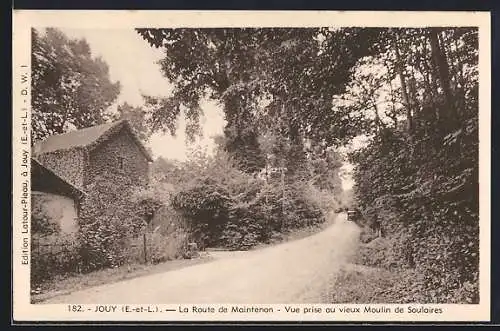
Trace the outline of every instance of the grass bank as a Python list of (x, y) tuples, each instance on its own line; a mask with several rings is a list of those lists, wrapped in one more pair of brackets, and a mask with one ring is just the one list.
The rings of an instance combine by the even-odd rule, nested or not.
[(325, 303), (341, 303), (364, 304), (393, 303), (402, 303), (405, 301), (402, 295), (401, 286), (408, 283), (407, 281), (409, 277), (413, 277), (410, 270), (403, 272), (392, 268), (392, 264), (387, 263), (388, 259), (387, 239), (383, 238), (377, 238), (373, 231), (366, 227), (361, 226), (362, 230), (360, 234), (358, 250), (349, 263), (342, 266), (330, 283), (324, 298)]
[(395, 294), (393, 290), (396, 285), (401, 281), (401, 277), (396, 273), (380, 268), (371, 267), (355, 264), (347, 264), (342, 267), (335, 280), (328, 292), (331, 296), (325, 299), (329, 303), (369, 304), (386, 303), (395, 303)]

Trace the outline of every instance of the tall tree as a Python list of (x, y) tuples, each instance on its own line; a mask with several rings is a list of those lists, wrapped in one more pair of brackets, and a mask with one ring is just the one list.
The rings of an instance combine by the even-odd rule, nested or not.
[(218, 100), (224, 109), (226, 121), (227, 150), (237, 152), (245, 144), (245, 150), (252, 150), (256, 153), (241, 153), (241, 156), (259, 154), (256, 143), (257, 137), (262, 131), (272, 130), (296, 142), (298, 136), (305, 136), (316, 141), (326, 140), (330, 143), (338, 143), (346, 136), (345, 123), (341, 122), (331, 110), (332, 95), (341, 91), (350, 74), (349, 70), (359, 58), (369, 53), (371, 42), (378, 33), (378, 29), (290, 29), (268, 28), (262, 29), (245, 28), (241, 29), (137, 29), (141, 36), (153, 46), (165, 49), (165, 58), (159, 63), (164, 76), (174, 84), (174, 94), (165, 100), (155, 102), (159, 106), (151, 118), (170, 131), (171, 121), (176, 119), (183, 105), (191, 111), (187, 115), (195, 120), (199, 111), (199, 102), (203, 97)]
[(410, 92), (407, 86), (407, 81), (404, 72), (405, 64), (401, 56), (398, 34), (394, 33), (392, 37), (393, 39), (392, 41), (394, 49), (395, 58), (395, 62), (394, 66), (398, 75), (400, 82), (403, 100), (406, 110), (407, 131), (411, 134), (413, 130), (413, 105), (412, 101), (409, 96)]
[(115, 120), (126, 120), (130, 123), (138, 137), (144, 142), (148, 141), (152, 133), (150, 128), (147, 124), (146, 111), (143, 107), (135, 107), (125, 102), (117, 107), (117, 113), (112, 118)]
[[(372, 63), (364, 82), (369, 84), (378, 73), (374, 59), (383, 58), (391, 74), (387, 80), (394, 102), (403, 105), (395, 118), (394, 125), (376, 133), (368, 145), (353, 154), (352, 160), (356, 165), (354, 173), (355, 191), (359, 205), (364, 212), (366, 222), (381, 220), (385, 233), (395, 244), (388, 255), (399, 267), (413, 269), (426, 280), (416, 286), (413, 278), (397, 290), (407, 302), (478, 302), (479, 209), (478, 172), (478, 115), (477, 82), (478, 52), (477, 28), (426, 28), (422, 29), (396, 29), (392, 31), (398, 38), (396, 46), (392, 40), (380, 38), (380, 43), (391, 46), (367, 62)], [(402, 129), (400, 125), (411, 117), (413, 126)], [(400, 288), (410, 289), (406, 294)], [(357, 97), (358, 104), (364, 99)], [(398, 83), (393, 89), (393, 83)]]
[(120, 83), (110, 81), (108, 65), (101, 59), (92, 57), (88, 43), (83, 39), (70, 39), (59, 30), (54, 28), (48, 28), (43, 31), (32, 30), (32, 137), (34, 141), (42, 139), (49, 135), (62, 133), (73, 127), (82, 128), (98, 124), (104, 121), (103, 115), (116, 99), (120, 91)]

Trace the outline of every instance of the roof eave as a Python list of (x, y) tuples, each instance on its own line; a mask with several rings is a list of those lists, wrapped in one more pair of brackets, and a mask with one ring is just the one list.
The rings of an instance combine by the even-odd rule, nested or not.
[(62, 182), (69, 186), (70, 190), (74, 192), (76, 196), (78, 196), (81, 200), (81, 198), (86, 196), (87, 194), (84, 190), (80, 188), (66, 179), (62, 177), (55, 172), (51, 169), (47, 167), (42, 163), (34, 157), (31, 157), (31, 160), (35, 162), (39, 166), (56, 177)]

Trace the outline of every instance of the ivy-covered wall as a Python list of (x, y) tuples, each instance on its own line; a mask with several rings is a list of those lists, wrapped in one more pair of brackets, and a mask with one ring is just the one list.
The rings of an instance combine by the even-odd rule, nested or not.
[(108, 173), (113, 173), (127, 177), (135, 184), (139, 186), (147, 184), (149, 171), (148, 170), (149, 166), (148, 161), (126, 129), (121, 129), (120, 131), (101, 144), (89, 154), (88, 165), (85, 175), (85, 186), (89, 185), (97, 176)]
[(41, 154), (37, 156), (37, 157), (42, 164), (53, 171), (60, 176), (71, 183), (83, 189), (84, 181), (85, 155), (85, 150), (78, 148), (74, 148), (75, 149), (57, 151)]

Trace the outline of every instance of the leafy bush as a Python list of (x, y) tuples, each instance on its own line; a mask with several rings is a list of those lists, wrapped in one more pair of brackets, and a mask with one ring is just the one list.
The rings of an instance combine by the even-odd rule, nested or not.
[(167, 236), (158, 231), (146, 233), (135, 237), (129, 238), (124, 248), (124, 254), (126, 257), (126, 262), (130, 264), (139, 263), (149, 263), (156, 264), (180, 258), (188, 258), (188, 233), (182, 230), (177, 230)]
[(229, 205), (229, 198), (228, 193), (224, 188), (219, 186), (214, 180), (207, 179), (200, 182), (192, 183), (192, 186), (178, 193), (174, 197), (171, 204), (178, 210), (182, 211), (184, 216), (190, 219), (193, 231), (193, 235), (202, 247), (214, 244), (214, 238), (217, 238), (222, 230), (223, 223), (227, 216)]
[[(143, 262), (158, 263), (177, 258), (186, 257), (187, 247), (193, 236), (190, 232), (190, 227), (186, 222), (184, 216), (171, 207), (171, 197), (174, 190), (173, 186), (167, 183), (155, 182), (148, 187), (134, 187), (127, 178), (118, 178), (114, 175), (108, 174), (97, 178), (89, 189), (90, 195), (86, 197), (82, 210), (81, 223), (79, 234), (82, 245), (80, 251), (85, 271), (121, 265), (125, 263)], [(146, 252), (144, 252), (144, 236), (146, 236)]]
[(391, 268), (394, 264), (391, 247), (394, 243), (390, 240), (385, 238), (376, 238), (368, 243), (361, 245), (360, 249), (358, 250), (357, 261), (359, 263), (367, 266)]
[(338, 270), (339, 273), (331, 287), (327, 293), (325, 300), (326, 303), (372, 304), (401, 303), (401, 293), (395, 292), (393, 288), (402, 282), (402, 275), (382, 269), (356, 265), (347, 265)]
[(277, 179), (266, 180), (257, 178), (240, 170), (226, 154), (220, 152), (216, 157), (209, 159), (202, 167), (198, 164), (187, 165), (183, 172), (190, 173), (189, 180), (178, 187), (172, 198), (172, 207), (183, 215), (189, 222), (194, 240), (203, 247), (209, 246), (222, 247), (233, 249), (248, 249), (260, 243), (270, 241), (273, 233), (279, 232), (283, 233), (293, 229), (317, 224), (324, 221), (323, 205), (326, 211), (332, 204), (326, 201), (325, 194), (318, 194), (319, 190), (315, 191), (310, 181), (304, 180), (295, 180), (287, 182), (284, 186), (281, 180)]
[(80, 259), (78, 254), (79, 244), (74, 234), (65, 234), (55, 233), (51, 235), (32, 234), (31, 282), (32, 289), (44, 282), (51, 279), (57, 275), (72, 273), (78, 271)]
[(477, 112), (468, 109), (465, 113), (468, 117), (464, 121), (462, 126), (447, 134), (448, 128), (439, 123), (434, 123), (434, 131), (429, 132), (429, 128), (418, 130), (410, 137), (395, 130), (388, 129), (374, 139), (372, 143), (354, 156), (358, 165), (355, 174), (357, 199), (366, 216), (368, 226), (375, 217), (381, 221), (384, 230), (394, 243), (385, 249), (400, 268), (413, 268), (423, 276), (420, 289), (422, 297), (428, 297), (431, 302), (468, 302), (477, 300), (477, 282), (479, 266), (478, 167), (478, 149)]
[(361, 227), (360, 239), (361, 243), (368, 243), (377, 238), (377, 236), (376, 232), (372, 230), (369, 226), (364, 225), (364, 226)]
[(188, 253), (188, 244), (193, 240), (190, 228), (185, 218), (171, 206), (172, 195), (175, 191), (174, 186), (168, 183), (156, 182), (147, 189), (136, 192), (135, 197), (136, 201), (149, 201), (149, 206), (154, 214), (147, 228), (148, 255), (150, 263), (158, 263), (174, 259), (190, 257)]
[(287, 187), (288, 189), (286, 194), (287, 198), (286, 214), (290, 228), (299, 228), (305, 226), (312, 226), (325, 221), (325, 215), (327, 211), (321, 208), (321, 203), (315, 195), (316, 194), (311, 187), (310, 182), (303, 180), (305, 181), (297, 181)]

